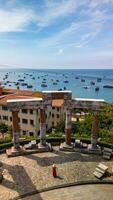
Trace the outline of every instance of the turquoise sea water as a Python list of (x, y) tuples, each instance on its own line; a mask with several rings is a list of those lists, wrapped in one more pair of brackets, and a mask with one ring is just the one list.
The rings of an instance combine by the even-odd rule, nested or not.
[[(19, 79), (24, 79), (24, 81), (23, 82), (31, 85), (34, 86), (28, 90), (37, 90), (41, 91), (46, 90), (54, 90), (65, 89), (70, 90), (73, 92), (73, 96), (75, 97), (92, 98), (98, 98), (104, 99), (108, 102), (113, 102), (113, 89), (103, 88), (104, 85), (113, 85), (113, 69), (102, 69), (104, 70), (98, 69), (91, 69), (93, 70), (85, 69), (80, 69), (82, 70), (74, 69), (67, 70), (61, 69), (63, 70), (51, 69), (40, 70), (32, 69), (0, 69), (0, 80), (6, 89), (7, 88), (16, 88), (15, 82), (18, 82)], [(22, 81), (21, 83), (20, 81), (20, 89), (28, 89), (27, 86), (21, 86)], [(48, 86), (46, 87), (42, 87), (41, 85), (43, 81)], [(8, 74), (8, 75), (7, 79), (3, 80), (6, 74)], [(95, 91), (95, 87), (99, 87), (99, 91)], [(90, 83), (92, 80), (95, 84), (96, 85), (91, 85)], [(97, 81), (97, 78), (101, 78), (100, 82)], [(85, 80), (85, 82), (82, 82), (81, 78)], [(6, 81), (11, 81), (5, 85)], [(85, 89), (84, 86), (87, 86), (88, 89)]]

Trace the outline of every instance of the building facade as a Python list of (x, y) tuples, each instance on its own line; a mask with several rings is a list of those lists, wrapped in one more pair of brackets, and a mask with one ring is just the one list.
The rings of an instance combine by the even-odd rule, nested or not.
[[(40, 131), (40, 109), (36, 110), (28, 109), (20, 109), (19, 112), (19, 118), (20, 134), (29, 136), (38, 135)], [(9, 126), (12, 126), (12, 113), (7, 107), (7, 100), (16, 99), (26, 99), (30, 97), (30, 98), (34, 98), (35, 97), (35, 93), (33, 91), (31, 96), (30, 91), (25, 91), (25, 97), (24, 95), (24, 91), (19, 90), (10, 90), (10, 93), (6, 93), (8, 94), (6, 95), (1, 94), (0, 99), (0, 123), (4, 123)], [(65, 110), (63, 104), (63, 99), (57, 99), (57, 95), (52, 101), (52, 106), (47, 106), (46, 110), (45, 108), (46, 118), (46, 129), (47, 131), (52, 129), (54, 127), (59, 123), (65, 119)]]

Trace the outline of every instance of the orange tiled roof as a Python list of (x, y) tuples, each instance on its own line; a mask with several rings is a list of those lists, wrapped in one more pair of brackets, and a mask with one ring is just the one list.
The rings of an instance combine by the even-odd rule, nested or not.
[(33, 96), (34, 95), (34, 91), (24, 90), (10, 89), (5, 89), (2, 91), (9, 93), (16, 94), (24, 96)]
[(61, 107), (63, 105), (64, 101), (63, 99), (56, 99), (52, 100), (52, 106), (55, 107)]
[(31, 98), (29, 99), (34, 99), (34, 97), (22, 96), (20, 96), (15, 94), (12, 94), (8, 95), (4, 95), (0, 97), (0, 104), (3, 105), (1, 104), (6, 104), (7, 102), (7, 100), (20, 99), (26, 99)]

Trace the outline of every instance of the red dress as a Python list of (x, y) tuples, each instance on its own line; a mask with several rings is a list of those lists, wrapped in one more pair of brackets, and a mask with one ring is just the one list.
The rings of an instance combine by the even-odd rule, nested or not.
[(53, 166), (52, 169), (52, 173), (53, 177), (56, 177), (57, 175), (56, 170), (56, 166)]

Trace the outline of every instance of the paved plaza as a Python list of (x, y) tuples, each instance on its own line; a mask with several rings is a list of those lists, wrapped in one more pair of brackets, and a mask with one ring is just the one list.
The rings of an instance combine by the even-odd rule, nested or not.
[[(79, 181), (92, 180), (98, 180), (94, 177), (93, 173), (95, 169), (96, 166), (101, 162), (106, 165), (108, 166), (108, 171), (110, 172), (112, 171), (113, 163), (113, 159), (109, 161), (105, 161), (101, 156), (84, 154), (79, 153), (75, 152), (62, 152), (58, 150), (58, 147), (54, 147), (54, 152), (39, 153), (25, 156), (21, 156), (12, 158), (7, 158), (5, 154), (1, 154), (0, 156), (0, 160), (3, 164), (2, 169), (3, 169), (4, 179), (2, 183), (1, 185), (0, 183), (0, 200), (8, 200), (26, 193), (50, 187)], [(57, 167), (58, 178), (53, 178), (52, 175), (52, 164), (55, 163)], [(113, 182), (113, 176), (108, 176), (103, 179), (106, 180), (112, 180)], [(47, 193), (43, 193), (39, 200), (44, 198), (45, 199), (51, 199), (50, 197), (46, 198), (43, 196)], [(67, 188), (64, 197), (68, 191), (75, 190), (73, 187), (71, 188)], [(33, 197), (29, 197), (30, 200), (34, 200), (35, 196)], [(55, 194), (59, 194), (58, 189)], [(51, 191), (47, 194), (51, 194), (52, 191)], [(63, 189), (59, 189), (60, 192)], [(110, 188), (113, 187), (113, 186), (109, 186)], [(93, 187), (92, 190), (94, 194), (95, 192), (93, 191)], [(73, 199), (71, 198), (66, 198), (69, 199)], [(87, 191), (87, 187), (83, 187), (86, 188)], [(77, 200), (80, 199), (79, 197)]]
[(39, 194), (34, 195), (29, 197), (24, 198), (23, 200), (53, 200), (87, 200), (113, 200), (113, 185), (83, 185), (81, 186), (76, 186), (70, 187), (59, 189), (54, 190), (46, 192)]

